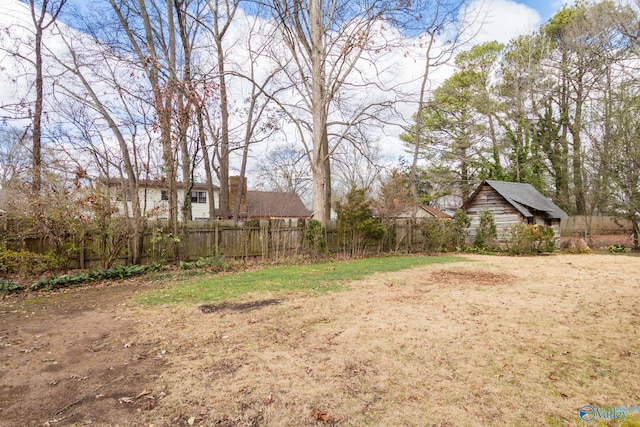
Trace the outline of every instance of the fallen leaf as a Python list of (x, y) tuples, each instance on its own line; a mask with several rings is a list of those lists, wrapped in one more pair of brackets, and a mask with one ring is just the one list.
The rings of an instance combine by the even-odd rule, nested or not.
[(195, 416), (194, 418), (193, 416), (188, 419), (188, 424), (190, 425), (194, 425), (195, 421)]
[(324, 421), (326, 422), (331, 420), (326, 411), (318, 410), (312, 410), (311, 415), (315, 420), (320, 421)]

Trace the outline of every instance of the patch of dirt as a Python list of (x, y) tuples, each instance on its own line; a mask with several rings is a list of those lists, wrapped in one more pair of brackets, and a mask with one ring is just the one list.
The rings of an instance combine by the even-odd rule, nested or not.
[(640, 359), (640, 257), (620, 255), (559, 255), (540, 257), (515, 257), (464, 255), (465, 262), (441, 264), (374, 276), (350, 284), (348, 290), (324, 294), (249, 294), (243, 301), (208, 306), (187, 304), (140, 307), (130, 301), (145, 287), (130, 286), (84, 289), (0, 303), (0, 426), (193, 426), (442, 425), (487, 426), (539, 425), (582, 425), (577, 408), (589, 404), (601, 407), (639, 405)]
[(429, 275), (429, 282), (450, 285), (481, 286), (504, 285), (514, 283), (516, 277), (510, 274), (501, 273), (479, 270), (456, 270), (451, 269), (447, 270), (441, 270), (433, 272)]
[(130, 419), (139, 411), (152, 410), (163, 396), (162, 390), (151, 386), (164, 369), (165, 361), (156, 357), (154, 345), (133, 345), (139, 321), (136, 311), (124, 303), (138, 290), (133, 285), (70, 290), (53, 294), (45, 294), (19, 301), (4, 301), (0, 307), (0, 426), (58, 426), (102, 423), (111, 424)]

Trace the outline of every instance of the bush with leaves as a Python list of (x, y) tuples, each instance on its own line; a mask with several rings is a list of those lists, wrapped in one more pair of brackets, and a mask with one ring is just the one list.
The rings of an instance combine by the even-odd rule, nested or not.
[(498, 236), (497, 229), (493, 214), (488, 210), (486, 210), (481, 213), (479, 220), (479, 224), (476, 229), (476, 233), (473, 241), (475, 247), (482, 249), (492, 248), (494, 246)]
[(310, 252), (315, 256), (323, 256), (328, 253), (327, 242), (327, 231), (320, 221), (312, 219), (307, 224), (305, 230), (305, 240), (309, 246)]
[(150, 247), (147, 251), (152, 262), (162, 264), (167, 263), (167, 256), (173, 252), (174, 246), (180, 243), (180, 239), (172, 233), (164, 231), (163, 227), (158, 227), (151, 230)]
[(15, 293), (24, 290), (24, 286), (14, 282), (10, 279), (0, 278), (0, 294), (2, 294), (2, 299), (7, 294), (11, 293)]
[(57, 269), (57, 261), (52, 255), (46, 254), (39, 254), (24, 250), (17, 251), (7, 250), (0, 250), (0, 272), (7, 274), (17, 274), (23, 276), (38, 274), (42, 274), (46, 272), (52, 272)]
[(353, 256), (359, 256), (364, 254), (366, 248), (375, 245), (379, 245), (384, 237), (386, 232), (384, 225), (378, 219), (374, 219), (372, 213), (371, 201), (367, 196), (367, 190), (352, 187), (350, 191), (346, 194), (343, 200), (336, 203), (337, 221), (338, 219), (337, 231), (346, 254)]
[(507, 249), (510, 253), (515, 255), (519, 254), (552, 253), (555, 249), (555, 232), (554, 227), (536, 224), (531, 224), (527, 225), (519, 223), (510, 227), (505, 230), (505, 238)]
[(469, 228), (471, 224), (471, 219), (464, 210), (458, 209), (454, 215), (452, 219), (452, 240), (455, 248), (464, 248), (466, 240), (469, 234)]
[(425, 252), (444, 252), (450, 250), (454, 250), (456, 246), (454, 242), (454, 230), (453, 221), (440, 218), (430, 218), (420, 222), (420, 229), (423, 235), (423, 248)]
[[(65, 270), (71, 269), (71, 263), (85, 248), (88, 240), (92, 241), (88, 248), (95, 254), (99, 255), (105, 267), (111, 265), (127, 242), (128, 235), (114, 239), (113, 235), (122, 233), (116, 232), (113, 224), (127, 222), (126, 218), (112, 218), (113, 211), (109, 206), (108, 200), (93, 188), (70, 184), (61, 177), (49, 177), (46, 181), (46, 188), (38, 195), (32, 195), (25, 189), (13, 189), (15, 201), (7, 206), (7, 235), (11, 236), (10, 242), (6, 242), (5, 246), (15, 248), (25, 248), (32, 241), (40, 239), (51, 251), (50, 255), (55, 259), (58, 268)], [(111, 245), (112, 249), (107, 249), (105, 245)], [(113, 243), (118, 239), (120, 243)]]
[(197, 261), (191, 262), (179, 261), (179, 268), (183, 270), (200, 269), (205, 269), (212, 272), (223, 271), (226, 269), (227, 265), (225, 262), (225, 256), (221, 254), (219, 255), (213, 255), (206, 257), (200, 257)]

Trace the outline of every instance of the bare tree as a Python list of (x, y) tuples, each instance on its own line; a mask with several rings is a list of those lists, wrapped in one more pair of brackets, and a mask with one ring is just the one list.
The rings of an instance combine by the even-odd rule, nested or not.
[[(246, 180), (247, 164), (251, 147), (254, 145), (269, 139), (279, 130), (279, 116), (272, 107), (272, 100), (283, 87), (274, 86), (273, 82), (281, 70), (276, 64), (264, 64), (265, 52), (271, 45), (274, 38), (275, 29), (272, 25), (263, 23), (257, 19), (246, 17), (249, 30), (246, 34), (244, 48), (247, 55), (246, 61), (238, 65), (239, 71), (231, 74), (250, 84), (250, 89), (243, 106), (242, 111), (243, 123), (238, 127), (239, 139), (238, 148), (242, 151), (238, 187), (235, 200), (230, 200), (233, 215), (237, 220), (240, 210), (242, 195), (242, 189), (245, 185)], [(268, 72), (260, 71), (266, 68)]]
[[(143, 211), (138, 194), (140, 188), (139, 183), (142, 172), (138, 160), (140, 148), (145, 145), (134, 143), (139, 132), (138, 123), (145, 114), (135, 110), (135, 103), (142, 103), (136, 92), (135, 74), (125, 73), (119, 67), (126, 62), (123, 58), (106, 45), (82, 35), (61, 29), (59, 33), (67, 48), (67, 55), (55, 58), (61, 68), (65, 69), (70, 78), (58, 80), (58, 89), (66, 100), (59, 100), (59, 114), (80, 133), (78, 140), (83, 144), (81, 149), (89, 152), (89, 157), (94, 159), (100, 176), (111, 178), (110, 167), (114, 166), (122, 180), (122, 187), (126, 195), (122, 199), (131, 201), (131, 213), (127, 203), (123, 204), (126, 216), (132, 219), (133, 240), (131, 250), (132, 263), (139, 264), (142, 256), (142, 241)], [(119, 151), (114, 153), (110, 143), (106, 142), (108, 132), (117, 144)], [(70, 161), (79, 161), (78, 156), (70, 155)], [(147, 161), (145, 170), (149, 170)], [(75, 146), (73, 139), (70, 144)], [(105, 124), (100, 125), (97, 120)]]
[(472, 38), (474, 34), (468, 34), (468, 30), (475, 24), (475, 19), (469, 19), (469, 15), (464, 14), (468, 1), (452, 1), (434, 0), (429, 2), (428, 14), (420, 15), (420, 19), (415, 23), (414, 31), (419, 31), (418, 47), (423, 53), (424, 66), (420, 80), (420, 88), (418, 92), (417, 107), (412, 133), (413, 139), (413, 146), (412, 161), (409, 174), (409, 184), (412, 196), (417, 200), (419, 196), (417, 185), (417, 173), (420, 150), (424, 143), (422, 127), (424, 110), (427, 105), (430, 88), (430, 80), (435, 69), (450, 62), (459, 49)]
[(382, 170), (380, 154), (380, 146), (367, 140), (365, 136), (361, 136), (356, 143), (347, 143), (343, 144), (336, 150), (332, 159), (332, 167), (334, 173), (336, 188), (342, 189), (344, 194), (352, 188), (363, 188), (371, 190), (379, 179)]
[[(131, 65), (143, 72), (149, 85), (151, 102), (155, 115), (155, 125), (159, 134), (167, 188), (169, 228), (173, 234), (179, 236), (178, 219), (178, 206), (176, 168), (176, 156), (173, 145), (172, 128), (175, 109), (175, 100), (179, 85), (178, 72), (178, 51), (177, 28), (175, 22), (175, 9), (172, 0), (159, 1), (131, 0), (108, 0), (117, 19), (118, 29), (124, 33), (125, 40), (116, 39), (120, 48), (130, 53), (137, 60)], [(174, 255), (179, 258), (178, 247)]]
[(7, 128), (0, 128), (0, 188), (9, 188), (25, 181), (30, 165), (30, 160), (28, 156), (27, 140), (31, 136), (26, 132), (18, 128), (11, 127)]
[(308, 165), (304, 149), (293, 144), (280, 146), (266, 154), (263, 161), (259, 165), (257, 169), (257, 176), (260, 183), (259, 186), (267, 190), (285, 192), (294, 192), (300, 196), (303, 200), (308, 200), (311, 195), (312, 179)]
[(33, 0), (29, 0), (30, 10), (35, 32), (34, 49), (35, 55), (34, 62), (36, 75), (35, 76), (35, 84), (36, 96), (33, 115), (32, 134), (32, 172), (33, 176), (32, 189), (33, 193), (39, 193), (42, 185), (41, 168), (42, 163), (41, 154), (42, 139), (43, 91), (43, 84), (44, 80), (43, 71), (43, 57), (42, 52), (44, 31), (54, 24), (67, 0), (43, 0), (38, 4)]
[[(362, 91), (367, 89), (366, 75), (358, 69), (368, 53), (384, 49), (386, 43), (383, 25), (398, 8), (408, 7), (409, 3), (377, 0), (372, 1), (354, 0), (278, 0), (273, 2), (273, 13), (287, 52), (273, 55), (280, 59), (285, 75), (291, 86), (289, 97), (297, 101), (287, 103), (285, 110), (297, 129), (299, 137), (305, 147), (313, 178), (313, 203), (314, 217), (324, 224), (329, 220), (331, 201), (331, 176), (330, 159), (332, 152), (342, 141), (355, 121), (361, 121), (376, 101), (362, 104), (354, 110), (332, 109), (355, 80)], [(336, 120), (332, 121), (332, 114), (338, 111), (343, 115)], [(334, 141), (334, 146), (330, 147), (330, 139)]]

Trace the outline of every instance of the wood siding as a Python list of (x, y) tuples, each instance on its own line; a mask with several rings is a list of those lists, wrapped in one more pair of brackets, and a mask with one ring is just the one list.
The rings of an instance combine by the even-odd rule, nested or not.
[(517, 223), (521, 222), (527, 224), (526, 218), (514, 207), (488, 185), (482, 185), (475, 198), (468, 204), (466, 212), (471, 219), (470, 233), (467, 239), (472, 242), (475, 237), (481, 214), (487, 210), (492, 212), (498, 233), (498, 239), (501, 240), (505, 230)]

